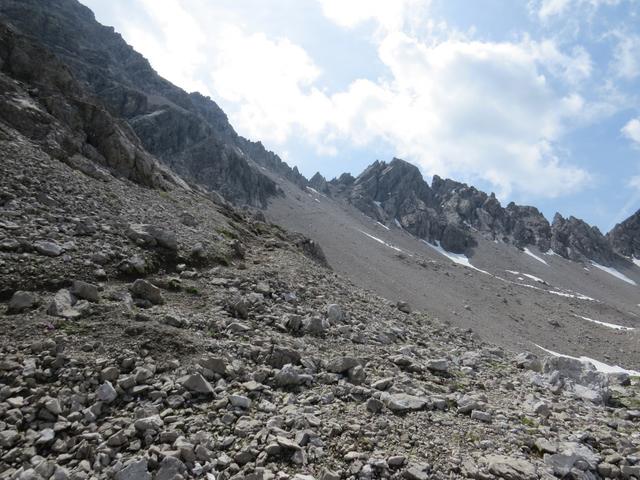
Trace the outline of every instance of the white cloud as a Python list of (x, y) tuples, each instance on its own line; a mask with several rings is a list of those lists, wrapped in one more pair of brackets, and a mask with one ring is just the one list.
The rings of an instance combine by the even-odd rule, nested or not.
[(190, 91), (199, 91), (210, 96), (210, 91), (206, 83), (198, 78), (197, 71), (207, 60), (205, 50), (207, 37), (204, 30), (196, 18), (191, 14), (179, 0), (164, 0), (160, 2), (149, 0), (139, 0), (140, 4), (153, 22), (154, 29), (133, 18), (125, 20), (123, 33), (126, 39), (145, 55), (155, 69), (163, 76), (172, 82)]
[(628, 183), (628, 186), (637, 190), (640, 191), (640, 175), (639, 175), (631, 177)]
[(283, 143), (292, 135), (293, 126), (297, 123), (303, 124), (310, 135), (318, 134), (323, 127), (324, 120), (321, 116), (326, 110), (327, 98), (313, 84), (321, 74), (321, 70), (311, 59), (305, 50), (286, 39), (271, 40), (261, 33), (249, 34), (236, 27), (226, 27), (217, 34), (215, 60), (210, 64), (212, 85), (220, 98), (239, 106), (231, 117), (247, 134), (253, 137)]
[(600, 6), (605, 5), (611, 6), (618, 4), (620, 0), (542, 0), (538, 1), (533, 1), (529, 4), (536, 13), (540, 19), (544, 21), (557, 16), (562, 16), (570, 10), (573, 14), (580, 9), (585, 9), (587, 8), (593, 11), (597, 10)]
[(227, 30), (218, 43), (221, 53), (212, 65), (214, 90), (223, 98), (237, 105), (230, 119), (246, 135), (283, 145), (294, 136), (301, 136), (314, 145), (320, 155), (336, 154), (337, 141), (365, 147), (381, 140), (391, 145), (398, 155), (421, 165), (427, 174), (449, 175), (470, 180), (482, 179), (493, 184), (500, 194), (507, 196), (514, 190), (542, 196), (555, 196), (582, 188), (590, 177), (580, 168), (564, 164), (558, 157), (554, 144), (564, 132), (566, 121), (586, 113), (585, 101), (577, 94), (559, 95), (551, 87), (542, 67), (545, 63), (560, 76), (568, 76), (575, 80), (589, 74), (589, 67), (574, 67), (586, 63), (581, 51), (574, 56), (563, 54), (549, 42), (542, 44), (528, 41), (520, 44), (471, 42), (453, 39), (430, 46), (400, 32), (387, 34), (379, 44), (379, 57), (391, 74), (387, 80), (357, 79), (344, 91), (329, 95), (315, 86), (322, 73), (303, 49), (285, 40), (272, 40), (261, 34), (247, 34), (236, 28)]
[(634, 118), (627, 122), (627, 124), (621, 129), (621, 133), (630, 140), (636, 144), (636, 146), (640, 146), (640, 118)]
[(571, 0), (543, 0), (539, 7), (538, 14), (541, 19), (545, 19), (549, 17), (561, 14), (569, 7)]
[(617, 77), (629, 80), (637, 78), (640, 74), (640, 36), (636, 35), (630, 35), (619, 32), (613, 34), (618, 37), (618, 42), (614, 50), (614, 57), (612, 63), (614, 73)]
[(321, 4), (324, 15), (338, 25), (347, 28), (353, 28), (365, 22), (373, 20), (383, 29), (387, 31), (396, 31), (402, 29), (408, 20), (415, 17), (420, 9), (424, 12), (431, 0), (318, 0)]
[(362, 82), (352, 85), (350, 92), (334, 98), (339, 118), (359, 120), (342, 125), (342, 133), (365, 143), (383, 137), (396, 148), (398, 154), (419, 163), (428, 174), (436, 173), (471, 179), (482, 179), (495, 185), (504, 197), (514, 189), (543, 196), (554, 196), (576, 190), (588, 181), (589, 175), (579, 168), (561, 164), (553, 144), (564, 133), (565, 121), (580, 114), (584, 109), (584, 100), (578, 95), (558, 96), (550, 87), (537, 62), (539, 50), (524, 44), (469, 42), (451, 41), (429, 46), (403, 34), (388, 36), (380, 47), (380, 58), (390, 69), (393, 80), (385, 84)]

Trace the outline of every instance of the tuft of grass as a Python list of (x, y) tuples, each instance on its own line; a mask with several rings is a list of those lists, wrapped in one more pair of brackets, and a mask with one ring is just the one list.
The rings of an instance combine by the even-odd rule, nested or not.
[(237, 234), (227, 229), (222, 228), (217, 230), (217, 232), (225, 238), (228, 239), (233, 240), (238, 238)]
[(537, 428), (537, 426), (538, 426), (536, 421), (526, 416), (521, 418), (521, 423), (526, 426), (532, 428)]
[(184, 288), (184, 291), (190, 294), (198, 296), (202, 295), (200, 291), (197, 287), (193, 286), (188, 286)]

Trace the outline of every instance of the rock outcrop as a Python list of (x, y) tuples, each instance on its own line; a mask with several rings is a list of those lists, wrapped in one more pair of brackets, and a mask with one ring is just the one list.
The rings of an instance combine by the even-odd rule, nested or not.
[(0, 23), (0, 83), (2, 90), (0, 101), (0, 135), (5, 141), (16, 136), (14, 131), (39, 144), (43, 150), (73, 167), (91, 176), (108, 180), (111, 174), (125, 178), (150, 187), (169, 188), (176, 186), (188, 188), (185, 183), (148, 154), (131, 128), (110, 114), (97, 99), (87, 92), (66, 67), (55, 56), (9, 26)]
[(607, 234), (607, 240), (615, 252), (626, 257), (640, 258), (640, 210), (639, 210), (622, 222), (615, 225), (613, 229)]
[(582, 220), (572, 216), (566, 219), (557, 212), (553, 219), (552, 229), (551, 248), (558, 254), (573, 261), (587, 261), (591, 260), (599, 263), (608, 265), (616, 260), (616, 255), (606, 238), (597, 227), (592, 227)]

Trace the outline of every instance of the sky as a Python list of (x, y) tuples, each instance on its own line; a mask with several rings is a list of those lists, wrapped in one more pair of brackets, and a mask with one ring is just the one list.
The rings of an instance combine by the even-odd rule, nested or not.
[(147, 58), (158, 73), (184, 89), (208, 95), (224, 109), (237, 133), (262, 143), (309, 178), (317, 171), (330, 179), (346, 171), (356, 175), (372, 162), (398, 157), (418, 165), (428, 182), (434, 174), (471, 184), (487, 192), (495, 192), (504, 205), (510, 201), (538, 206), (550, 221), (556, 212), (581, 218), (605, 231), (640, 208), (640, 0), (82, 0), (103, 24), (114, 26), (124, 39)]

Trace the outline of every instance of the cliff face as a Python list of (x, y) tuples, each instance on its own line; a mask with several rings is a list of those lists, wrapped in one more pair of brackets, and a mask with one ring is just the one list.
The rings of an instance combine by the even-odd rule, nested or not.
[(197, 93), (189, 94), (158, 75), (145, 58), (130, 47), (112, 28), (99, 25), (91, 11), (74, 0), (0, 0), (0, 17), (23, 32), (33, 36), (67, 65), (71, 74), (88, 91), (99, 99), (113, 116), (124, 119), (139, 138), (144, 149), (170, 166), (186, 178), (223, 193), (230, 201), (257, 206), (264, 206), (269, 197), (278, 193), (275, 183), (256, 168), (256, 164), (268, 168), (304, 187), (306, 180), (260, 144), (251, 142), (238, 135), (231, 126), (224, 112), (212, 100)]
[(75, 79), (67, 67), (48, 51), (5, 24), (0, 24), (0, 83), (2, 87), (0, 106), (0, 119), (3, 123), (2, 134), (8, 138), (14, 137), (11, 128), (36, 143), (50, 155), (94, 177), (104, 177), (111, 173), (149, 187), (168, 188), (175, 186), (187, 188), (186, 184), (148, 154), (138, 138), (129, 126), (115, 117)]

